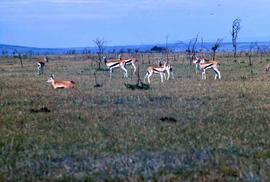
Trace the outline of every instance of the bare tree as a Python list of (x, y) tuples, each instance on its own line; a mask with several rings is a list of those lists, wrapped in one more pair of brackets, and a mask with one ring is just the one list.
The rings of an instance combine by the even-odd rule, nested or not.
[(232, 38), (232, 42), (234, 49), (234, 58), (236, 59), (237, 44), (237, 40), (238, 34), (241, 28), (240, 24), (241, 20), (238, 18), (234, 20), (232, 26), (232, 33), (231, 31)]
[(200, 52), (204, 51), (203, 50), (203, 48), (204, 42), (203, 37), (201, 37)]
[(165, 43), (166, 47), (166, 58), (168, 64), (169, 61), (169, 54), (168, 41), (169, 36), (167, 34), (165, 37), (166, 41), (166, 45)]
[(197, 34), (197, 35), (194, 39), (192, 47), (192, 54), (195, 54), (196, 52), (196, 46), (198, 39), (198, 35), (200, 34)]
[(13, 53), (13, 57), (16, 59), (17, 58), (20, 60), (21, 68), (23, 68), (23, 64), (22, 57), (21, 53), (20, 53), (15, 49)]
[(262, 62), (263, 55), (267, 52), (267, 46), (265, 46), (257, 44), (257, 55), (260, 59), (260, 62)]
[(213, 50), (213, 55), (212, 59), (215, 60), (216, 54), (217, 49), (221, 46), (222, 40), (223, 39), (217, 39), (213, 46), (211, 48), (212, 52)]
[(101, 69), (102, 58), (104, 53), (104, 46), (106, 42), (104, 39), (105, 38), (97, 38), (94, 40), (93, 41), (96, 45), (98, 49), (98, 53), (97, 51), (98, 57), (98, 69)]
[(196, 46), (198, 39), (198, 33), (197, 36), (189, 41), (188, 47), (186, 51), (187, 56), (190, 62), (190, 64), (192, 64), (192, 60), (191, 56), (196, 54)]
[(252, 57), (254, 50), (254, 48), (255, 50), (257, 46), (258, 48), (258, 46), (257, 42), (251, 42), (249, 46), (249, 50), (248, 54), (249, 60), (249, 66), (252, 66)]

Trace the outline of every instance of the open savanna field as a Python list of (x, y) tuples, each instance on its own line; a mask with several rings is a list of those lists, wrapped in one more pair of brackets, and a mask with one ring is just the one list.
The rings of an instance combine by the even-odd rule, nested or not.
[[(75, 181), (79, 180), (100, 181), (251, 181), (270, 181), (270, 74), (265, 72), (265, 67), (270, 58), (266, 55), (261, 58), (252, 57), (253, 66), (249, 66), (248, 57), (238, 58), (238, 62), (233, 62), (233, 57), (217, 56), (219, 62), (222, 80), (215, 80), (212, 72), (208, 69), (207, 80), (202, 81), (199, 74), (195, 74), (195, 66), (189, 64), (184, 55), (177, 55), (169, 61), (173, 68), (175, 78), (161, 84), (159, 75), (152, 76), (150, 90), (133, 90), (126, 88), (125, 83), (136, 83), (136, 75), (130, 76), (132, 68), (128, 67), (130, 78), (124, 78), (121, 69), (114, 70), (111, 81), (109, 77), (109, 72), (104, 70), (96, 71), (97, 65), (93, 60), (67, 56), (51, 56), (46, 64), (44, 75), (38, 75), (36, 71), (36, 59), (24, 59), (22, 69), (19, 60), (10, 58), (0, 58), (0, 181)], [(72, 80), (76, 83), (74, 89), (53, 89), (51, 84), (45, 83), (52, 72), (57, 79)], [(140, 55), (137, 64), (141, 78), (143, 78), (150, 59), (152, 65), (158, 64), (158, 55), (143, 55), (143, 62)], [(101, 87), (95, 87), (94, 72)]]

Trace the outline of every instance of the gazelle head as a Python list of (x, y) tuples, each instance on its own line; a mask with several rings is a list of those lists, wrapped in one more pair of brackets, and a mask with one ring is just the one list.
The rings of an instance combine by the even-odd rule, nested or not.
[(54, 80), (54, 74), (51, 74), (51, 75), (47, 81), (48, 83), (52, 83)]
[(163, 67), (163, 68), (168, 66), (169, 65), (168, 61), (164, 61), (160, 60), (159, 63), (159, 67)]
[(200, 60), (197, 56), (193, 55), (192, 56), (192, 60), (193, 64), (201, 63), (200, 62)]
[(161, 67), (166, 69), (164, 70), (171, 70), (171, 67), (169, 63), (167, 62), (164, 63), (160, 62), (159, 65)]

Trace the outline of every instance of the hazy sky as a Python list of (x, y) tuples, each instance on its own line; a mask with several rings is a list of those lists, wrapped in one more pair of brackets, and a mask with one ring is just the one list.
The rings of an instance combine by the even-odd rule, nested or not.
[(93, 39), (100, 37), (107, 40), (107, 45), (129, 45), (134, 44), (139, 45), (153, 43), (164, 43), (167, 35), (170, 43), (178, 41), (186, 41), (194, 37), (199, 33), (199, 38), (203, 37), (204, 41), (214, 41), (218, 38), (222, 38), (226, 41), (230, 41), (231, 37), (230, 33), (233, 20), (238, 17), (242, 20), (241, 25), (242, 28), (239, 34), (239, 41), (270, 41), (270, 11), (268, 10), (270, 6), (270, 0), (0, 0), (0, 43), (7, 44), (41, 47), (74, 47), (93, 46)]

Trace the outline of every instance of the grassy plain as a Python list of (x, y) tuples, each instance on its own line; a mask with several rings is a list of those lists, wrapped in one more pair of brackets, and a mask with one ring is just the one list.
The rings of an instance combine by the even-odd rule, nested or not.
[[(268, 63), (269, 57), (263, 57), (260, 61), (253, 58), (253, 66), (249, 66), (247, 57), (242, 57), (239, 63), (235, 63), (232, 57), (219, 57), (222, 80), (214, 81), (213, 73), (209, 72), (205, 81), (200, 80), (200, 75), (196, 75), (194, 66), (189, 64), (182, 55), (171, 61), (174, 71), (175, 79), (167, 81), (161, 85), (159, 76), (151, 77), (152, 83), (149, 90), (128, 90), (123, 83), (136, 83), (136, 78), (123, 79), (121, 70), (114, 70), (112, 80), (109, 80), (109, 73), (105, 71), (97, 71), (97, 78), (102, 87), (95, 87), (94, 74), (96, 66), (91, 60), (74, 59), (65, 57), (52, 57), (46, 66), (44, 75), (36, 75), (35, 61), (30, 59), (24, 60), (24, 67), (21, 68), (18, 60), (0, 58), (0, 181), (45, 181), (49, 180), (58, 181), (74, 180), (105, 181), (247, 181), (270, 181), (270, 171), (270, 74), (265, 73), (264, 66)], [(55, 90), (45, 81), (52, 72), (56, 78), (76, 81), (75, 89), (65, 90)], [(148, 61), (143, 62), (139, 59), (138, 65), (141, 76), (144, 76)], [(51, 112), (32, 112), (41, 108), (47, 108)], [(166, 117), (174, 118), (176, 121), (159, 120)], [(157, 58), (152, 58), (151, 63), (157, 65)]]

